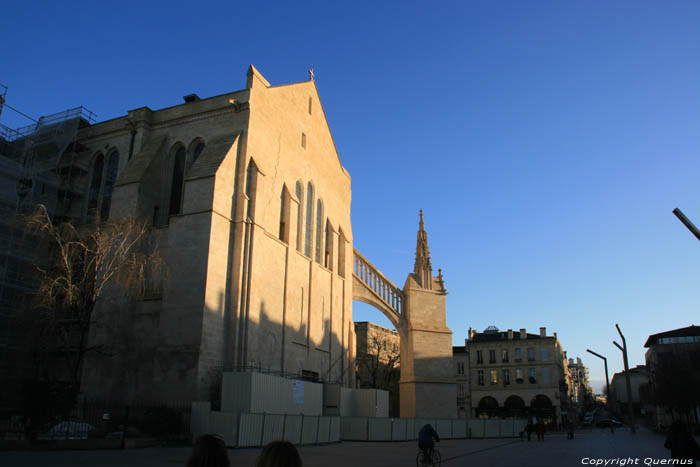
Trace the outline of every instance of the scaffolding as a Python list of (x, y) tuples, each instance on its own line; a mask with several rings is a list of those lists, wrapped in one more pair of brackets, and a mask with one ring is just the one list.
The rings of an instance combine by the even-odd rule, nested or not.
[[(0, 358), (18, 351), (23, 334), (12, 329), (21, 322), (22, 304), (26, 305), (37, 290), (38, 282), (33, 260), (35, 256), (36, 243), (22, 231), (17, 222), (18, 216), (31, 212), (37, 204), (43, 204), (54, 222), (79, 221), (83, 208), (83, 199), (87, 191), (89, 168), (80, 154), (87, 150), (79, 141), (79, 131), (95, 122), (95, 114), (82, 106), (39, 118), (33, 124), (13, 129), (0, 123)], [(6, 104), (7, 87), (0, 85), (0, 116), (4, 108), (16, 110)], [(19, 368), (3, 368), (4, 372), (22, 370)]]

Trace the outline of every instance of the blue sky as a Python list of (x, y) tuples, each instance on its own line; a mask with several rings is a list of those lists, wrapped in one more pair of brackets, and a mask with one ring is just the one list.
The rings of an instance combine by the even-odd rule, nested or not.
[[(412, 268), (419, 207), (424, 209), (434, 268), (442, 267), (448, 291), (448, 321), (456, 345), (462, 344), (469, 326), (481, 331), (487, 327), (556, 331), (569, 356), (580, 356), (590, 368), (596, 390), (604, 379), (601, 361), (584, 352), (587, 347), (608, 356), (611, 374), (623, 368), (619, 352), (612, 344), (618, 322), (627, 337), (631, 366), (644, 363), (644, 342), (649, 334), (698, 323), (700, 312), (700, 244), (670, 212), (678, 206), (700, 226), (700, 2), (544, 2), (229, 2), (222, 4), (183, 2), (64, 2), (4, 2), (3, 8), (1, 83), (9, 87), (7, 103), (34, 117), (84, 105), (105, 121), (144, 105), (155, 109), (178, 104), (182, 96), (193, 92), (205, 97), (244, 88), (247, 65), (254, 64), (273, 85), (308, 79), (307, 68), (314, 67), (318, 87), (342, 161), (352, 176), (354, 245), (400, 287)], [(376, 310), (356, 304), (356, 319), (388, 323)], [(31, 123), (5, 108), (0, 123), (14, 127)]]

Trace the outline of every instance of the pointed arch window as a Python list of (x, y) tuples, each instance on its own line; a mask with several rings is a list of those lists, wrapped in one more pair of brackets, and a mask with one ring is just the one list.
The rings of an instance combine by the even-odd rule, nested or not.
[(255, 215), (255, 203), (257, 180), (257, 174), (258, 172), (257, 167), (251, 158), (246, 173), (245, 193), (248, 199), (247, 206), (247, 218), (254, 221)]
[(287, 191), (286, 185), (282, 187), (281, 193), (280, 220), (279, 239), (285, 243), (289, 243), (289, 225), (290, 197)]
[(315, 255), (315, 259), (317, 263), (322, 264), (322, 250), (324, 226), (323, 223), (324, 218), (323, 217), (324, 214), (323, 209), (323, 202), (320, 197), (317, 201), (316, 212), (316, 224)]
[(331, 225), (329, 220), (327, 218), (326, 223), (326, 230), (325, 228), (326, 236), (325, 243), (324, 266), (332, 271), (333, 268), (333, 263), (334, 231)]
[(201, 154), (205, 148), (205, 146), (204, 142), (200, 141), (196, 141), (194, 145), (194, 148), (192, 152), (191, 163), (192, 164), (194, 164)]
[(100, 191), (102, 183), (103, 170), (104, 166), (104, 158), (102, 154), (98, 153), (93, 162), (92, 176), (89, 188), (87, 214), (88, 221), (94, 221), (97, 214), (97, 208), (99, 201)]
[(301, 182), (297, 180), (295, 191), (298, 202), (297, 217), (297, 230), (296, 247), (299, 252), (303, 251), (302, 250), (303, 232), (303, 211), (304, 207), (303, 186)]
[(345, 278), (345, 255), (346, 239), (342, 229), (339, 229), (338, 250), (338, 276)]
[(170, 194), (169, 215), (181, 214), (182, 210), (182, 206), (184, 175), (186, 152), (184, 147), (180, 145), (174, 151), (174, 157), (172, 173), (172, 178)]
[(306, 215), (306, 223), (305, 238), (304, 253), (307, 257), (311, 257), (312, 251), (311, 249), (312, 245), (313, 217), (314, 197), (314, 189), (310, 181), (307, 184)]
[(119, 161), (119, 152), (116, 149), (109, 154), (102, 193), (102, 198), (100, 216), (101, 220), (104, 221), (108, 220), (111, 206), (112, 194), (117, 176)]

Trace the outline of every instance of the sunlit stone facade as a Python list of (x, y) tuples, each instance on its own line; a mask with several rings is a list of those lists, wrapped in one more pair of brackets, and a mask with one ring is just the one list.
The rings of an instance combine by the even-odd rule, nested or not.
[(561, 411), (568, 408), (571, 384), (566, 358), (556, 335), (546, 336), (546, 328), (540, 328), (539, 334), (526, 333), (526, 329), (501, 331), (494, 327), (490, 327), (480, 334), (469, 329), (469, 338), (465, 340), (465, 346), (453, 347), (456, 380), (458, 389), (457, 407), (460, 417), (486, 418), (513, 418), (540, 417), (556, 425), (561, 422)]
[(314, 80), (274, 87), (251, 65), (244, 90), (205, 99), (187, 95), (184, 104), (156, 111), (144, 107), (129, 112), (126, 116), (93, 125), (80, 132), (87, 159), (115, 149), (119, 155), (118, 173), (112, 196), (112, 216), (137, 215), (152, 222), (167, 267), (164, 275), (155, 278), (146, 299), (135, 302), (118, 299), (102, 300), (90, 341), (107, 351), (90, 354), (84, 365), (83, 390), (86, 396), (112, 399), (173, 401), (216, 400), (222, 369), (252, 367), (354, 386), (354, 334), (351, 309), (352, 281), (351, 178), (340, 162)]

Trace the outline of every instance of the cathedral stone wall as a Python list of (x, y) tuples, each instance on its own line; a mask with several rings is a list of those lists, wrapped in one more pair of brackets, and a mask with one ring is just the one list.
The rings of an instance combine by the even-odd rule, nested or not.
[[(141, 300), (121, 301), (118, 307), (103, 299), (94, 315), (98, 324), (91, 332), (91, 343), (112, 351), (88, 356), (84, 366), (83, 386), (85, 397), (168, 401), (217, 400), (222, 370), (252, 366), (354, 385), (354, 363), (351, 278), (352, 245), (350, 176), (341, 164), (313, 81), (273, 87), (251, 66), (245, 90), (153, 111), (145, 107), (130, 111), (126, 116), (91, 126), (80, 133), (88, 166), (97, 153), (119, 150), (119, 173), (112, 196), (111, 216), (135, 215), (150, 221), (165, 263), (165, 272), (153, 280), (154, 286)], [(178, 147), (186, 152), (179, 208), (173, 209), (173, 187)], [(206, 146), (195, 158), (195, 150), (201, 142)], [(301, 196), (297, 196), (297, 181), (301, 187)], [(91, 171), (84, 176), (89, 185)]]

